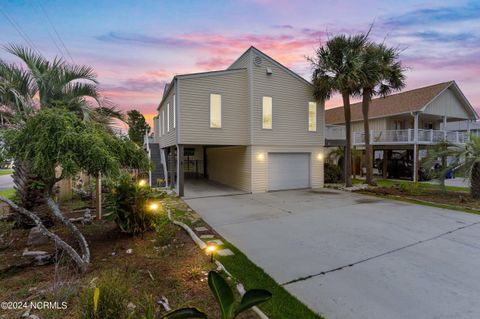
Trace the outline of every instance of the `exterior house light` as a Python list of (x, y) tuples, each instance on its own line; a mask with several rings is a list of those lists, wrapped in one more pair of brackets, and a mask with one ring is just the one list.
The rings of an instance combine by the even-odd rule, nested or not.
[(265, 154), (263, 153), (259, 153), (257, 156), (257, 160), (262, 161), (265, 159)]
[(320, 161), (324, 159), (322, 158), (324, 158), (322, 153), (318, 153), (317, 158), (317, 160), (321, 160)]

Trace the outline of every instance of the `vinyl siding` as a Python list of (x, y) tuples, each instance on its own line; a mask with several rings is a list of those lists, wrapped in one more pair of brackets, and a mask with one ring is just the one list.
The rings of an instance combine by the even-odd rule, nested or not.
[(208, 167), (208, 171), (209, 179), (245, 191), (250, 192), (251, 182), (250, 168), (251, 164), (250, 147), (218, 147), (207, 149)]
[(249, 67), (250, 57), (250, 49), (243, 54), (243, 55), (238, 58), (238, 60), (233, 63), (228, 69), (244, 68), (248, 68)]
[[(274, 146), (252, 146), (251, 149), (251, 193), (266, 192), (268, 189), (268, 152), (289, 152), (310, 153), (310, 184), (312, 188), (320, 188), (324, 186), (324, 177), (323, 166), (325, 155), (323, 147), (314, 147)], [(258, 157), (259, 154), (263, 154), (264, 157), (262, 161)], [(318, 154), (322, 154), (322, 159), (317, 158)]]
[[(179, 144), (225, 145), (248, 145), (248, 104), (247, 81), (247, 70), (240, 70), (229, 73), (211, 75), (198, 77), (178, 78), (179, 85), (178, 92), (180, 99), (178, 105), (180, 133), (179, 138)], [(222, 99), (222, 128), (210, 128), (210, 93), (220, 94)]]
[(426, 108), (424, 112), (425, 113), (456, 118), (461, 119), (470, 119), (472, 118), (467, 112), (462, 104), (451, 88), (444, 91), (431, 102)]
[[(165, 127), (164, 131), (165, 135), (162, 134), (159, 139), (160, 145), (162, 148), (170, 146), (177, 144), (176, 141), (176, 129), (173, 128), (173, 98), (175, 94), (175, 86), (170, 91), (166, 98), (163, 102), (158, 111), (159, 123), (159, 133), (163, 133), (163, 128), (161, 127), (162, 123), (162, 114), (164, 114), (165, 118), (163, 121)], [(170, 120), (170, 131), (168, 131), (167, 124), (168, 122), (166, 117), (169, 112)], [(167, 108), (168, 104), (171, 110), (167, 113)], [(172, 83), (171, 85), (176, 85), (176, 83)]]
[[(311, 85), (293, 76), (281, 67), (262, 56), (262, 62), (260, 66), (253, 65), (251, 69), (253, 81), (252, 120), (252, 145), (296, 145), (294, 144), (324, 146), (324, 105), (317, 103), (317, 132), (308, 132), (308, 102), (316, 101), (313, 97), (313, 89)], [(262, 129), (262, 102), (263, 96), (267, 96), (272, 97), (273, 103), (273, 126), (271, 130), (266, 130)], [(273, 73), (270, 75), (265, 74), (267, 67), (271, 69)], [(251, 59), (254, 59), (257, 54), (253, 52)]]
[[(381, 118), (377, 119), (373, 119), (369, 120), (369, 126), (370, 130), (378, 131), (387, 129), (387, 118)], [(356, 122), (351, 123), (351, 126), (352, 132), (363, 132), (364, 130), (363, 124), (364, 125), (363, 121), (358, 121)]]

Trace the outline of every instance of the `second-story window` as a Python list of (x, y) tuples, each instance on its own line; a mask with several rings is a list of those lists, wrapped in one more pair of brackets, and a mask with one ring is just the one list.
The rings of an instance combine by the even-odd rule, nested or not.
[(317, 104), (314, 102), (309, 102), (308, 105), (308, 131), (312, 132), (316, 132), (317, 130)]
[(173, 127), (175, 130), (176, 126), (176, 95), (173, 95)]
[(161, 124), (162, 128), (162, 135), (165, 135), (165, 110), (162, 110), (162, 126)]
[(167, 132), (170, 132), (170, 105), (168, 102), (167, 107)]
[(262, 128), (265, 129), (272, 129), (272, 97), (265, 97), (264, 95), (262, 105)]
[(221, 99), (221, 95), (219, 94), (210, 94), (210, 128), (221, 128), (222, 123), (222, 112)]

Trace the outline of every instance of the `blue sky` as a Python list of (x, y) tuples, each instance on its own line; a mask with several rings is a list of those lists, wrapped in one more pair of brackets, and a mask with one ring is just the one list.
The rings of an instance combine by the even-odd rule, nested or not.
[[(475, 108), (480, 106), (480, 1), (474, 1), (303, 1), (267, 0), (203, 1), (107, 1), (33, 0), (23, 1), (3, 0), (0, 4), (0, 44), (14, 43), (27, 44), (4, 15), (13, 20), (43, 54), (49, 57), (62, 54), (70, 60), (69, 55), (63, 47), (50, 23), (54, 26), (75, 62), (93, 66), (98, 74), (103, 94), (124, 110), (134, 108), (141, 110), (149, 118), (154, 114), (165, 84), (176, 74), (213, 70), (225, 68), (252, 44), (309, 80), (311, 72), (310, 66), (305, 57), (312, 56), (315, 48), (334, 34), (366, 31), (373, 22), (372, 39), (385, 42), (402, 50), (401, 59), (407, 67), (407, 89), (455, 79)], [(5, 52), (0, 50), (0, 58), (12, 62), (16, 61)], [(340, 104), (340, 99), (336, 96), (326, 104), (330, 107)]]

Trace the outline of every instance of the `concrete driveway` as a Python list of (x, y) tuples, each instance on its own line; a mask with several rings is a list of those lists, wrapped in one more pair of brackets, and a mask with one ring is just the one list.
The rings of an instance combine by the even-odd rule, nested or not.
[(249, 195), (237, 195), (190, 199), (185, 201), (195, 210), (217, 231), (240, 249), (289, 291), (313, 309), (330, 319), (335, 318), (382, 318), (480, 318), (480, 215), (470, 214), (393, 201), (381, 200), (373, 197), (331, 190), (298, 190)]

